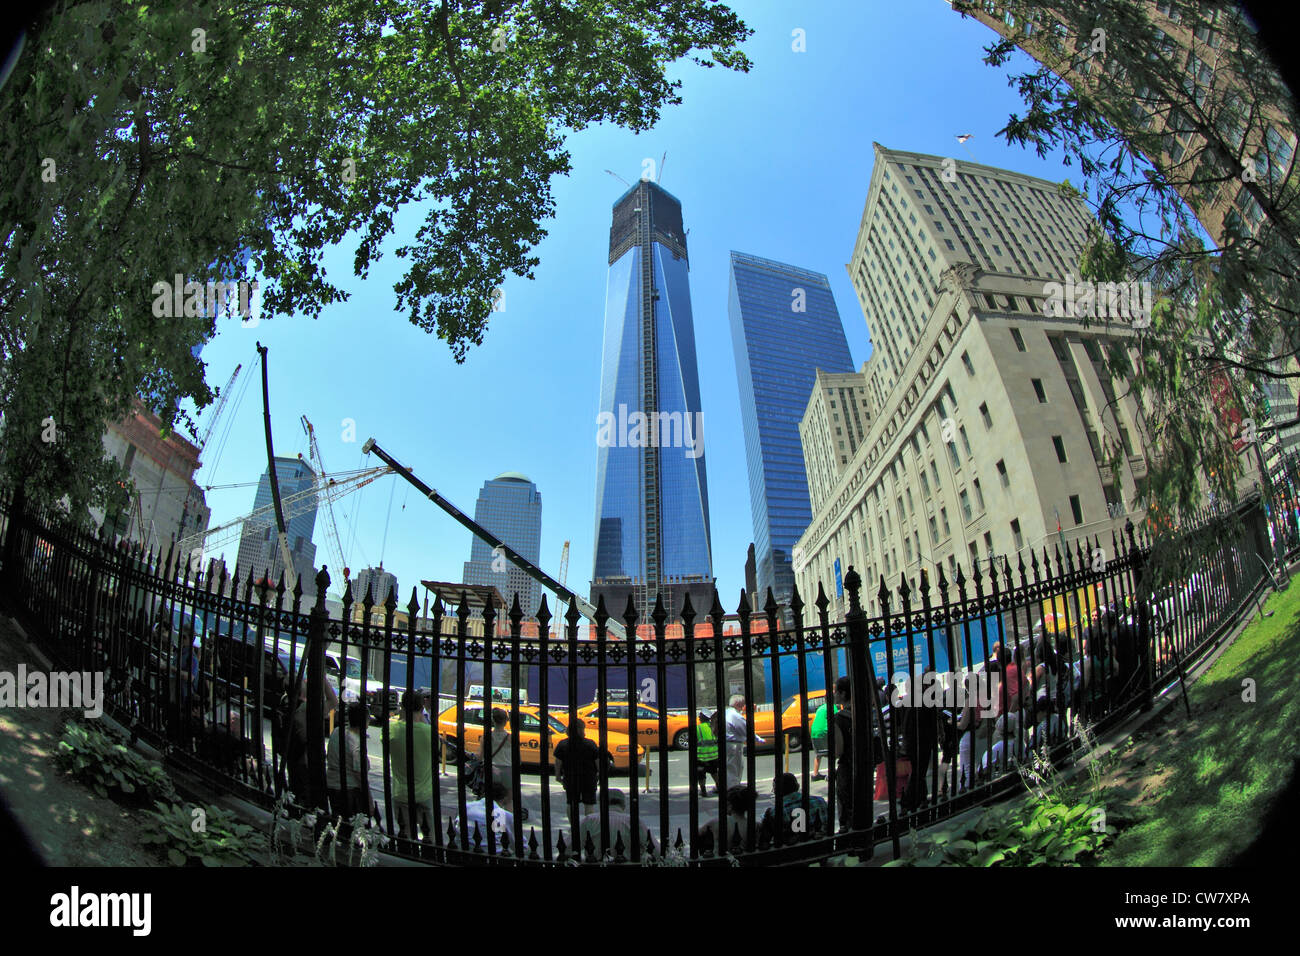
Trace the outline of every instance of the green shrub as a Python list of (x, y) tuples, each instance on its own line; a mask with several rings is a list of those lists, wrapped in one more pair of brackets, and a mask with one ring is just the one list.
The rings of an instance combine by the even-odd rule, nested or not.
[(72, 722), (67, 725), (58, 746), (57, 759), (61, 767), (102, 797), (108, 797), (137, 806), (146, 806), (152, 802), (176, 800), (175, 790), (170, 778), (163, 769), (129, 747), (124, 737), (101, 726), (80, 722)]
[(158, 802), (156, 810), (146, 812), (146, 827), (140, 841), (150, 846), (163, 858), (177, 866), (243, 866), (265, 864), (268, 848), (265, 836), (253, 826), (240, 823), (233, 813), (211, 806), (190, 808), (182, 805)]
[(909, 852), (886, 866), (1049, 866), (1078, 865), (1096, 853), (1109, 837), (1104, 828), (1094, 829), (1094, 821), (1104, 820), (1104, 813), (1098, 818), (1101, 808), (1086, 802), (1070, 805), (1051, 793), (1014, 808), (1000, 807), (987, 809), (965, 831), (943, 830), (922, 836), (915, 834)]

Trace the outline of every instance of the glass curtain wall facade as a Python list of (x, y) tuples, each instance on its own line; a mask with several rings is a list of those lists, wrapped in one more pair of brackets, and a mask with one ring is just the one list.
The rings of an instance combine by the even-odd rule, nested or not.
[(852, 357), (826, 275), (786, 264), (733, 251), (730, 258), (729, 313), (736, 363), (747, 461), (756, 564), (757, 606), (763, 607), (770, 586), (779, 605), (789, 606), (794, 583), (792, 549), (812, 519), (799, 425), (813, 388), (818, 368), (831, 373), (853, 372)]
[[(274, 584), (285, 569), (278, 544), (274, 519), (267, 522), (260, 522), (254, 527), (245, 526), (241, 536), (237, 564), (241, 583), (251, 569), (255, 579), (259, 580), (266, 574)], [(286, 520), (286, 531), (289, 547), (295, 566), (285, 577), (287, 590), (293, 591), (292, 573), (300, 575), (304, 596), (304, 607), (309, 607), (308, 596), (315, 600), (315, 546), (312, 540), (318, 510), (314, 504)], [(311, 489), (316, 481), (314, 471), (300, 459), (277, 456), (274, 460), (281, 499)], [(254, 503), (254, 510), (270, 506), (272, 502), (269, 470), (260, 478)]]
[(604, 597), (610, 614), (621, 616), (631, 595), (640, 615), (647, 615), (661, 593), (671, 614), (680, 611), (681, 592), (689, 592), (698, 609), (698, 595), (711, 595), (712, 580), (709, 515), (698, 376), (689, 285), (689, 269), (680, 202), (653, 182), (642, 181), (625, 193), (614, 206), (610, 243), (598, 436), (595, 541), (591, 601)]
[[(522, 474), (507, 472), (485, 482), (476, 501), (474, 520), (535, 565), (540, 565), (542, 501), (535, 484)], [(502, 555), (494, 556), (491, 546), (475, 536), (472, 540), (470, 559), (464, 564), (462, 584), (496, 587), (510, 607), (517, 593), (525, 618), (534, 620), (541, 600), (541, 585)]]

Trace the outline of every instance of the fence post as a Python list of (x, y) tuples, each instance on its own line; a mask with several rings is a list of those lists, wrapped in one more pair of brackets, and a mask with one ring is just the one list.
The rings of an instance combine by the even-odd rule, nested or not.
[(874, 777), (871, 745), (872, 715), (875, 686), (874, 672), (869, 663), (866, 615), (861, 606), (859, 594), (862, 578), (851, 565), (843, 581), (849, 600), (849, 609), (846, 615), (849, 643), (847, 654), (851, 694), (851, 705), (853, 769), (850, 827), (856, 832), (866, 830), (865, 844), (869, 855), (872, 846), (871, 829), (873, 822), (873, 796), (869, 783)]
[(1148, 587), (1144, 579), (1147, 556), (1135, 540), (1135, 528), (1131, 520), (1124, 526), (1129, 545), (1129, 553), (1132, 557), (1132, 574), (1138, 636), (1138, 663), (1140, 670), (1138, 689), (1140, 696), (1140, 712), (1152, 710), (1154, 691), (1152, 676), (1153, 666), (1152, 648), (1157, 636), (1152, 633), (1149, 606), (1153, 589)]
[[(309, 805), (318, 808), (325, 807), (326, 777), (325, 742), (323, 730), (324, 712), (325, 654), (328, 621), (324, 603), (331, 578), (323, 567), (316, 577), (316, 602), (311, 611), (307, 643), (307, 720), (308, 766), (310, 784)], [(342, 673), (340, 679), (340, 692), (342, 689)]]

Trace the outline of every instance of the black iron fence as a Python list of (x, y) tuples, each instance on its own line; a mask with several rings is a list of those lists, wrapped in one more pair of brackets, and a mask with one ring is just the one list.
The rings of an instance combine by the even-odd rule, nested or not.
[(1300, 539), (1296, 502), (1288, 490), (1224, 514), (1205, 514), (1161, 547), (1159, 569), (1136, 533), (1026, 555), (997, 567), (878, 586), (879, 617), (862, 612), (860, 575), (848, 569), (846, 619), (830, 620), (826, 595), (793, 599), (789, 620), (770, 596), (759, 614), (744, 595), (730, 621), (716, 594), (711, 608), (654, 609), (648, 622), (621, 608), (629, 642), (607, 637), (605, 607), (585, 634), (575, 607), (557, 616), (545, 602), (528, 622), (516, 598), (509, 612), (436, 602), (423, 615), (414, 591), (406, 608), (346, 592), (341, 616), (326, 613), (327, 573), (320, 572), (314, 605), (296, 589), (177, 571), (171, 554), (136, 554), (68, 529), (54, 517), (4, 504), (4, 581), (46, 650), (62, 668), (106, 673), (106, 709), (185, 767), (268, 808), (292, 791), (295, 811), (368, 821), (390, 839), (390, 851), (438, 863), (788, 864), (898, 843), (901, 834), (992, 799), (1020, 783), (1016, 768), (1036, 753), (1059, 763), (1078, 753), (1083, 727), (1096, 734), (1150, 702), (1221, 636)]

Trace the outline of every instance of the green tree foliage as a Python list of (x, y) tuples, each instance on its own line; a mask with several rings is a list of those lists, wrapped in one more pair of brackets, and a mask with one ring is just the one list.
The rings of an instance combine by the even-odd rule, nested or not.
[[(549, 181), (570, 169), (564, 134), (604, 120), (638, 131), (653, 127), (663, 107), (680, 102), (669, 68), (681, 59), (745, 72), (751, 64), (738, 46), (751, 33), (727, 6), (708, 0), (305, 0), (292, 4), (252, 3), (121, 4), (100, 0), (67, 0), (47, 15), (0, 95), (0, 145), (6, 177), (0, 208), (0, 402), (6, 412), (0, 476), (48, 502), (68, 495), (74, 515), (109, 496), (118, 476), (100, 446), (105, 422), (122, 417), (137, 394), (171, 426), (181, 398), (204, 407), (213, 397), (190, 350), (235, 320), (198, 316), (155, 317), (153, 285), (180, 275), (203, 284), (233, 277), (243, 249), (250, 250), (262, 288), (262, 316), (314, 316), (346, 296), (321, 267), (325, 249), (340, 242), (353, 246), (355, 275), (366, 278), (404, 205), (421, 201), (427, 210), (420, 229), (395, 250), (407, 267), (395, 290), (395, 309), (448, 344), (458, 362), (483, 338), (497, 289), (507, 273), (529, 278), (539, 259), (531, 255), (554, 208)], [(51, 418), (58, 440), (41, 441)]]
[[(987, 64), (1009, 65), (1017, 45), (1040, 61), (1036, 69), (1009, 77), (1026, 105), (998, 134), (1043, 156), (1058, 149), (1081, 171), (1083, 195), (1100, 222), (1081, 260), (1079, 276), (1098, 281), (1151, 280), (1156, 299), (1149, 328), (1132, 330), (1132, 349), (1111, 348), (1109, 370), (1139, 399), (1149, 473), (1137, 483), (1157, 519), (1156, 532), (1204, 502), (1207, 491), (1221, 502), (1235, 499), (1249, 446), (1239, 451), (1233, 444), (1249, 434), (1224, 419), (1222, 405), (1232, 402), (1267, 444), (1275, 430), (1265, 418), (1263, 382), (1300, 377), (1295, 361), (1300, 345), (1300, 217), (1287, 133), (1297, 128), (1295, 101), (1261, 50), (1250, 23), (1227, 4), (1123, 0), (1091, 5), (1009, 0), (996, 5), (1006, 36), (987, 48)], [(1113, 434), (1105, 444), (1113, 467), (1125, 468), (1126, 458)], [(986, 10), (984, 2), (960, 0), (953, 6), (964, 14)], [(1156, 7), (1168, 7), (1180, 23), (1172, 27)]]

